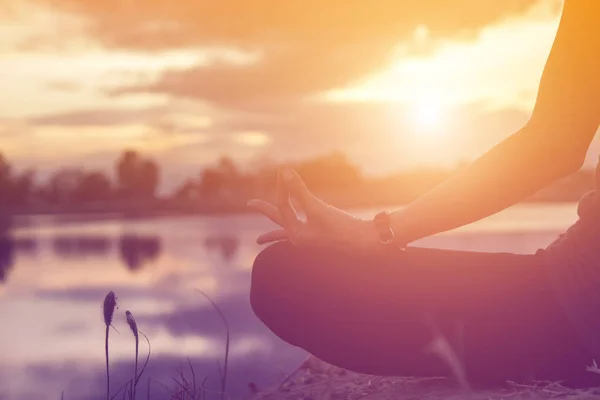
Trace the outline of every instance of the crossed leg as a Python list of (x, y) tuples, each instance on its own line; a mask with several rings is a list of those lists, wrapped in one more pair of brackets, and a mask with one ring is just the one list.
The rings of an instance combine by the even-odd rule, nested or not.
[(590, 379), (599, 380), (584, 370), (591, 360), (575, 340), (545, 278), (540, 254), (522, 255), (506, 253), (487, 253), (415, 248), (374, 256), (355, 256), (327, 247), (296, 247), (285, 241), (267, 246), (256, 258), (252, 273), (251, 303), (256, 315), (279, 337), (334, 365), (358, 372), (380, 375), (413, 376), (448, 376), (451, 372), (447, 362), (427, 349), (436, 337), (442, 337), (450, 343), (454, 354), (459, 359), (468, 380), (473, 386), (488, 386), (501, 384), (508, 380), (562, 380), (575, 385), (587, 385)]

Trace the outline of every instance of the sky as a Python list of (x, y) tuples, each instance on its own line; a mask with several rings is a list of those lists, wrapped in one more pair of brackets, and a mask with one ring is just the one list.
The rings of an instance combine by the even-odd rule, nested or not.
[[(44, 173), (70, 165), (109, 170), (122, 149), (133, 148), (161, 162), (165, 180), (172, 184), (185, 176), (196, 175), (201, 168), (225, 154), (252, 168), (270, 162), (302, 159), (334, 151), (343, 151), (368, 174), (380, 174), (404, 168), (448, 166), (474, 158), (526, 123), (535, 101), (537, 86), (557, 28), (562, 6), (562, 0), (419, 0), (327, 0), (205, 0), (201, 1), (137, 0), (0, 0), (0, 150), (18, 168), (34, 167)], [(588, 166), (597, 159), (599, 145), (595, 141), (588, 157)]]

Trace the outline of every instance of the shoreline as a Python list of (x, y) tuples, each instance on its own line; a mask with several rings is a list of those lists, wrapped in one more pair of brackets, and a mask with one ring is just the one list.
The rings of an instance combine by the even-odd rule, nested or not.
[[(113, 220), (130, 220), (193, 216), (222, 216), (252, 214), (254, 213), (244, 205), (213, 206), (190, 209), (169, 209), (158, 207), (154, 209), (136, 210), (99, 209), (57, 210), (43, 210), (32, 212), (16, 212), (0, 215), (0, 228), (2, 228), (2, 221), (11, 220), (17, 223), (31, 219), (45, 219), (60, 220), (60, 222), (71, 222)], [(346, 210), (357, 210), (375, 208), (401, 208), (409, 203), (381, 202), (361, 202), (353, 204), (335, 205)], [(576, 204), (577, 200), (544, 200), (532, 199), (520, 202), (514, 205), (534, 204), (547, 205)]]

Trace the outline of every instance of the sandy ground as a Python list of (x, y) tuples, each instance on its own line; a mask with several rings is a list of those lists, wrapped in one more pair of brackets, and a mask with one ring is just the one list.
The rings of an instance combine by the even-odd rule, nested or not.
[(440, 399), (465, 400), (492, 400), (509, 399), (514, 400), (529, 399), (570, 399), (575, 400), (600, 399), (600, 388), (571, 390), (562, 386), (558, 383), (540, 382), (534, 385), (524, 385), (508, 382), (505, 388), (493, 391), (473, 391), (463, 388), (452, 379), (438, 378), (379, 377), (358, 374), (329, 365), (313, 357), (309, 357), (299, 368), (277, 387), (253, 396), (251, 400), (319, 400), (323, 399), (342, 400), (436, 400)]

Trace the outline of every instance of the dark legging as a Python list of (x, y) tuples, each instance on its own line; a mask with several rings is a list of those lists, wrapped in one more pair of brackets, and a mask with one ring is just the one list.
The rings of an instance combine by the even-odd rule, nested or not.
[(600, 386), (600, 376), (584, 370), (592, 363), (592, 355), (578, 343), (545, 277), (542, 250), (532, 255), (470, 252), (408, 247), (407, 251), (391, 250), (385, 255), (358, 256), (323, 247), (296, 247), (286, 241), (266, 247), (256, 258), (252, 272), (251, 304), (257, 316), (280, 338), (334, 365), (358, 372), (379, 375), (410, 376), (457, 376), (438, 354), (427, 350), (434, 339), (442, 337), (450, 346), (472, 386), (495, 386), (506, 381), (559, 380), (570, 386)]

